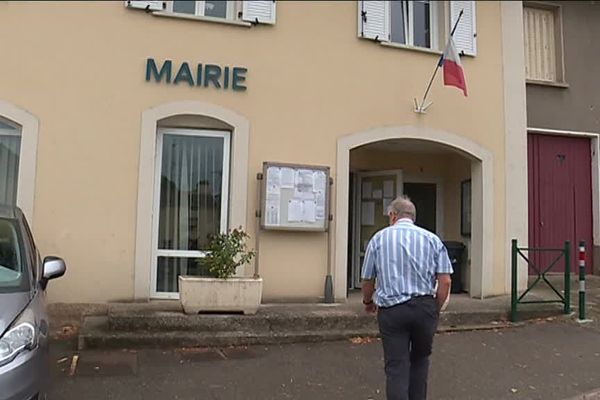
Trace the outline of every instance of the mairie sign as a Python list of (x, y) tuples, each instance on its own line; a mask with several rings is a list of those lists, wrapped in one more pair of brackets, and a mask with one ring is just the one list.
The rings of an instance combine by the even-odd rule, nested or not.
[(199, 63), (191, 66), (186, 62), (181, 63), (178, 67), (170, 60), (164, 60), (159, 66), (153, 58), (148, 58), (146, 66), (146, 81), (163, 82), (167, 84), (188, 84), (189, 86), (206, 87), (211, 86), (218, 89), (241, 91), (247, 90), (245, 84), (247, 68), (239, 67), (222, 66), (211, 64), (204, 64)]

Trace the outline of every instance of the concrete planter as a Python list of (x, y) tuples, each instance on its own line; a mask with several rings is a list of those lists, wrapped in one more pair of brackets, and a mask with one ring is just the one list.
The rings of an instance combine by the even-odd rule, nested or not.
[(216, 311), (229, 312), (242, 312), (245, 314), (255, 314), (261, 302), (262, 294), (262, 287), (263, 283), (262, 278), (241, 278), (235, 277), (227, 279), (208, 278), (185, 276), (179, 276), (179, 284), (180, 300), (186, 314), (196, 314), (200, 312), (212, 312)]

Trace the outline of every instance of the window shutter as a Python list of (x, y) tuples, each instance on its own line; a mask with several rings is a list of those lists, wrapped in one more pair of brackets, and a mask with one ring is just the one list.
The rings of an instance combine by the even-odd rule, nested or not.
[(243, 2), (242, 19), (249, 22), (258, 23), (275, 24), (276, 14), (276, 4), (274, 0), (248, 0)]
[(381, 41), (389, 41), (390, 5), (389, 1), (377, 0), (364, 0), (360, 2), (359, 17), (359, 37)]
[(474, 56), (476, 55), (476, 1), (450, 1), (450, 9), (451, 21), (450, 28), (452, 29), (462, 9), (464, 11), (463, 15), (458, 25), (454, 35), (454, 41), (458, 52)]
[(557, 74), (555, 28), (554, 10), (528, 7), (523, 7), (523, 13), (526, 68), (526, 78), (529, 79), (545, 81), (557, 81)]
[(160, 11), (164, 10), (164, 1), (139, 1), (125, 0), (125, 6), (127, 7), (141, 9), (156, 11)]

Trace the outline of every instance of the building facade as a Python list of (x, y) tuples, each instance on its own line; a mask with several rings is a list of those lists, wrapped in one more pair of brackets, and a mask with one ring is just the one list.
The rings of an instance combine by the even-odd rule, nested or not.
[(573, 252), (580, 241), (586, 241), (587, 273), (597, 272), (600, 259), (597, 254), (600, 229), (598, 146), (598, 137), (600, 130), (600, 84), (594, 79), (597, 54), (600, 46), (595, 39), (600, 33), (600, 5), (595, 2), (578, 1), (570, 2), (524, 2), (524, 32), (526, 56), (529, 189), (529, 242), (535, 246), (553, 247), (569, 240), (572, 244)]
[[(333, 216), (327, 232), (260, 230), (259, 271), (264, 280), (263, 301), (322, 301), (326, 275), (332, 276), (334, 300), (343, 302), (351, 289), (358, 287), (361, 255), (368, 236), (385, 225), (384, 204), (404, 191), (417, 202), (419, 223), (449, 241), (466, 243), (468, 257), (461, 273), (462, 288), (479, 298), (510, 292), (510, 238), (527, 241), (527, 152), (522, 5), (518, 2), (484, 2), (462, 1), (416, 2), (129, 1), (125, 2), (3, 2), (0, 6), (0, 35), (6, 38), (0, 80), (0, 128), (3, 201), (19, 203), (30, 220), (42, 251), (63, 256), (70, 267), (67, 275), (49, 289), (50, 301), (95, 303), (177, 297), (178, 274), (201, 274), (207, 234), (242, 226), (251, 236), (250, 247), (257, 247), (258, 174), (266, 161), (328, 167), (332, 178), (329, 215)], [(428, 97), (433, 103), (424, 114), (415, 112), (415, 97), (420, 100), (461, 9), (464, 13), (455, 35), (467, 81), (468, 98), (454, 88), (442, 86), (439, 74)], [(238, 274), (253, 275), (255, 266), (250, 265)], [(523, 187), (515, 196), (508, 188)]]

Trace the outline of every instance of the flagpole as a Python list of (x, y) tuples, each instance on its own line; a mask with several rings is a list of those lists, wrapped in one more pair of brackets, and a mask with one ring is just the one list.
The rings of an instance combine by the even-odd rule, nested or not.
[[(428, 106), (424, 107), (426, 98), (430, 90), (432, 84), (439, 69), (443, 63), (444, 54), (442, 53), (430, 80), (427, 87), (425, 92), (420, 107), (415, 98), (415, 102), (417, 106), (415, 112), (423, 113)], [(449, 40), (451, 40), (461, 18), (465, 10), (461, 10), (456, 21), (452, 30), (451, 31)]]

